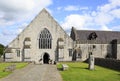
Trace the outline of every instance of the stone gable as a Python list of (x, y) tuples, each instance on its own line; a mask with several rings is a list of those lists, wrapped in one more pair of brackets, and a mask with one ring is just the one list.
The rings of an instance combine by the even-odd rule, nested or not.
[[(8, 46), (8, 48), (21, 48), (19, 49), (20, 53), (20, 58), (19, 56), (18, 58), (16, 53), (17, 53), (16, 51), (11, 53), (11, 56), (13, 56), (13, 57), (10, 58), (13, 59), (14, 62), (16, 57), (20, 61), (32, 61), (39, 62), (40, 59), (43, 59), (44, 55), (44, 54), (48, 54), (49, 58), (50, 59), (54, 61), (57, 60), (57, 61), (60, 60), (66, 61), (71, 59), (71, 57), (69, 57), (69, 53), (68, 49), (72, 49), (72, 40), (66, 33), (62, 28), (53, 18), (44, 8), (32, 21), (17, 37), (17, 38), (12, 41)], [(53, 46), (49, 49), (41, 49), (39, 48), (40, 40), (39, 42), (40, 38), (40, 33), (45, 29), (46, 29), (50, 32), (52, 39), (51, 46)], [(59, 39), (62, 39), (63, 40), (61, 44), (63, 45), (59, 45), (60, 43)], [(63, 47), (62, 49), (58, 47)], [(65, 58), (60, 58), (61, 56)], [(40, 62), (43, 63), (43, 60)], [(12, 55), (15, 55), (17, 56), (15, 57), (15, 56)], [(47, 44), (47, 43), (48, 42), (44, 43)], [(45, 42), (40, 42), (43, 43)], [(7, 53), (6, 55), (8, 55)], [(63, 51), (60, 51), (61, 50)]]

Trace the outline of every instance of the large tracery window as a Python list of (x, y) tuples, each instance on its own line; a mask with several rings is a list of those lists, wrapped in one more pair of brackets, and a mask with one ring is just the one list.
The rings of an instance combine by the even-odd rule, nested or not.
[(52, 37), (49, 31), (48, 32), (48, 28), (47, 30), (45, 27), (43, 31), (41, 31), (39, 39), (39, 48), (42, 49), (51, 49), (52, 47)]

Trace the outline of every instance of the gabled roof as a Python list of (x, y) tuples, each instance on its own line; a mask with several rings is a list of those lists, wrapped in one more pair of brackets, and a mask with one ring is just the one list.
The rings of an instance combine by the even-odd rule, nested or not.
[(74, 42), (76, 40), (78, 40), (84, 43), (84, 42), (90, 40), (88, 39), (90, 35), (90, 34), (94, 32), (94, 34), (95, 32), (97, 36), (96, 41), (96, 43), (109, 43), (113, 40), (118, 39), (116, 40), (120, 39), (120, 31), (103, 31), (89, 30), (78, 30), (74, 29), (75, 34), (74, 32), (75, 36)]
[(102, 31), (88, 30), (78, 30), (76, 31), (77, 35), (77, 39), (86, 40), (87, 40), (87, 38), (91, 33), (95, 32), (97, 34), (98, 38), (96, 39), (100, 40), (104, 40), (102, 41), (107, 40), (120, 39), (120, 32), (116, 31)]
[[(64, 32), (65, 36), (69, 37), (69, 35), (65, 32), (65, 30), (63, 30), (63, 28), (59, 25), (59, 23), (50, 15), (50, 13), (44, 8), (39, 12), (39, 14), (25, 27), (25, 29), (23, 29), (23, 31), (14, 40), (12, 40), (12, 42), (9, 43), (7, 46), (7, 47), (12, 47), (12, 44), (14, 44), (15, 41), (24, 40), (24, 41), (31, 41), (31, 38), (29, 38), (30, 36), (27, 35), (23, 35), (25, 31), (28, 30), (30, 27), (34, 27), (33, 24), (37, 25), (39, 23), (39, 20), (42, 20), (43, 19), (44, 21), (43, 22), (50, 22), (46, 20), (46, 18), (49, 18), (51, 22), (51, 26), (52, 26), (52, 24), (55, 25), (55, 27), (59, 27), (60, 28), (60, 30)], [(16, 47), (22, 46), (21, 45), (19, 45), (20, 43), (17, 44)], [(42, 25), (46, 24), (46, 23), (44, 23)], [(23, 35), (23, 37), (19, 37)], [(46, 17), (45, 19), (44, 17)], [(34, 22), (36, 22), (35, 24)], [(26, 38), (26, 37), (28, 37)], [(36, 24), (37, 23), (37, 24)], [(32, 28), (31, 28), (32, 29)], [(63, 39), (64, 40), (64, 39)], [(72, 39), (71, 39), (72, 40)], [(18, 46), (17, 46), (18, 45)]]

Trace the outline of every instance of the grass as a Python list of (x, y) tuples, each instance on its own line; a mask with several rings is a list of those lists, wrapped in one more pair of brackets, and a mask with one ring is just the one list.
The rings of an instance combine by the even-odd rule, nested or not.
[(2, 78), (10, 74), (11, 73), (13, 72), (4, 72), (4, 69), (8, 66), (14, 64), (16, 65), (16, 69), (20, 69), (26, 66), (28, 63), (0, 63), (0, 78)]
[(70, 68), (66, 71), (61, 71), (62, 65), (61, 66), (62, 63), (57, 64), (58, 69), (60, 70), (60, 74), (62, 75), (63, 81), (120, 81), (120, 72), (112, 70), (98, 66), (95, 66), (95, 70), (91, 71), (92, 70), (88, 70), (88, 64), (84, 63), (76, 62), (73, 63), (73, 62), (69, 63), (64, 63), (67, 64), (69, 67)]

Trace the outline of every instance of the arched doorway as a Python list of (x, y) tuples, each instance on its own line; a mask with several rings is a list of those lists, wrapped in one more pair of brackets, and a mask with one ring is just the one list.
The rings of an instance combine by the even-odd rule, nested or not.
[(77, 54), (76, 49), (73, 53), (72, 61), (76, 61)]
[(49, 58), (50, 58), (48, 53), (45, 53), (43, 57), (43, 62), (44, 64), (48, 64), (49, 62)]
[(82, 52), (80, 48), (81, 47), (77, 48), (74, 50), (72, 60), (74, 61), (82, 59)]

